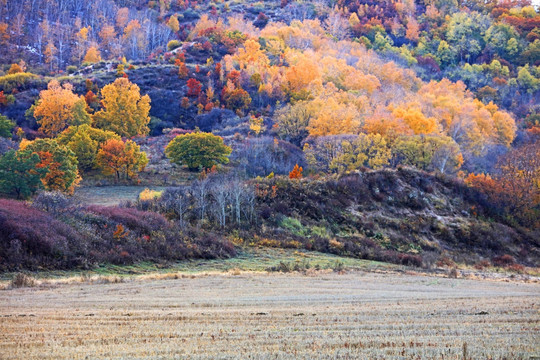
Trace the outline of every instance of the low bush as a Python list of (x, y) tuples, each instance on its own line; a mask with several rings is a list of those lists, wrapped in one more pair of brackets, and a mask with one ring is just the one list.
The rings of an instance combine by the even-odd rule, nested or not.
[(493, 265), (501, 267), (507, 267), (512, 265), (516, 263), (516, 261), (514, 257), (510, 255), (506, 254), (498, 256), (497, 256), (492, 259), (492, 261)]
[(37, 281), (33, 277), (23, 273), (16, 273), (10, 282), (9, 287), (11, 288), (32, 287), (36, 286), (37, 285)]
[(170, 40), (167, 45), (167, 47), (168, 51), (172, 51), (180, 47), (183, 44), (180, 41), (176, 40)]
[(76, 254), (71, 252), (70, 243), (81, 242), (81, 235), (69, 226), (55, 219), (49, 214), (30, 207), (22, 202), (11, 200), (0, 199), (0, 269), (4, 270), (21, 268), (30, 269), (35, 269), (40, 266), (44, 265), (56, 268), (65, 268), (75, 265)]
[(66, 203), (64, 199), (49, 193), (42, 193), (31, 206), (23, 202), (0, 199), (0, 271), (8, 271), (19, 270), (89, 268), (101, 263), (129, 264), (139, 261), (152, 261), (159, 262), (198, 258), (208, 259), (229, 257), (236, 255), (234, 245), (220, 235), (200, 229), (180, 228), (160, 214), (129, 208), (90, 206), (86, 207)]
[(15, 89), (20, 90), (30, 88), (32, 83), (31, 80), (36, 80), (40, 78), (36, 75), (31, 73), (22, 72), (20, 73), (8, 74), (0, 77), (0, 91), (5, 91), (3, 92), (8, 93)]

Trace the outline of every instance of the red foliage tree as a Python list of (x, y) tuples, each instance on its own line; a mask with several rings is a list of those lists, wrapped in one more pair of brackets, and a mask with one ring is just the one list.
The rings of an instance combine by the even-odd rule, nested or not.
[(189, 96), (195, 96), (193, 97), (199, 96), (200, 93), (202, 89), (202, 86), (200, 82), (193, 78), (190, 78), (187, 82), (188, 91), (187, 94)]

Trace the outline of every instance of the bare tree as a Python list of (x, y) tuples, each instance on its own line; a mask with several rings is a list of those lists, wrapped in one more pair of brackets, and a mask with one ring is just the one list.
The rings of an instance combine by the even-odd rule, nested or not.
[(230, 198), (230, 190), (229, 183), (217, 179), (213, 183), (212, 189), (213, 205), (212, 207), (217, 218), (219, 223), (220, 227), (225, 227), (227, 218), (227, 209), (229, 208)]
[(206, 214), (209, 201), (208, 197), (210, 190), (211, 180), (209, 176), (206, 176), (200, 179), (199, 179), (193, 183), (192, 188), (193, 193), (197, 206), (200, 221), (203, 222)]

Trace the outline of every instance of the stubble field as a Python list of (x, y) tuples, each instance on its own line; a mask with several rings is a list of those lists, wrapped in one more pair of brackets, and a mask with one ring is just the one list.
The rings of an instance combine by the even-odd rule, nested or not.
[(528, 359), (540, 354), (540, 285), (536, 283), (501, 282), (405, 275), (352, 272), (344, 274), (318, 272), (309, 276), (298, 274), (253, 274), (197, 276), (166, 280), (139, 280), (121, 283), (101, 284), (76, 283), (45, 287), (16, 289), (0, 291), (0, 359), (169, 359), (173, 358), (206, 359), (467, 359)]

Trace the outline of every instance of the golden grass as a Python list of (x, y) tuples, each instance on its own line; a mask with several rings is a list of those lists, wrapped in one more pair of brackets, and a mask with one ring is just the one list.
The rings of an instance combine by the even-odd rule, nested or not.
[(341, 275), (331, 272), (311, 272), (309, 276), (297, 274), (254, 273), (233, 269), (226, 273), (183, 274), (179, 273), (155, 274), (114, 283), (114, 279), (66, 279), (63, 285), (13, 289), (0, 292), (0, 359), (62, 359), (107, 358), (168, 359), (173, 358), (208, 359), (254, 358), (289, 359), (462, 359), (464, 342), (471, 359), (526, 359), (540, 352), (539, 330), (540, 324), (540, 285), (536, 283), (511, 283), (406, 275), (351, 272)]

